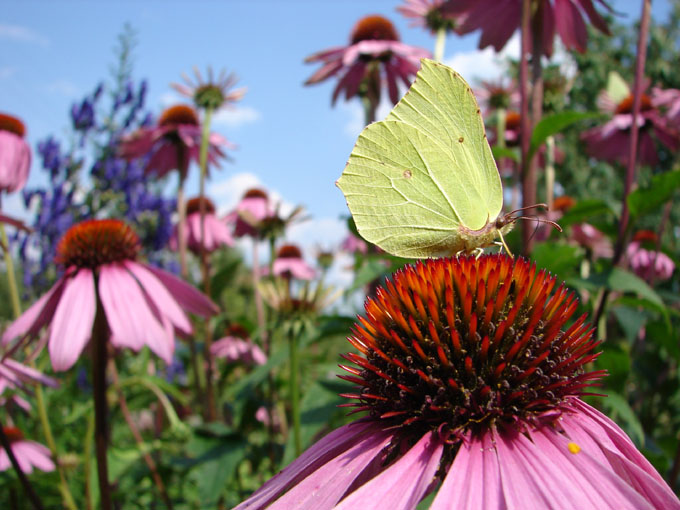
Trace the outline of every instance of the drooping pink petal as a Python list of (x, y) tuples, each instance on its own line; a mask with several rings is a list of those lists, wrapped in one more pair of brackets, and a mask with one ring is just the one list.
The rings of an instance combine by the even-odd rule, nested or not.
[(202, 293), (182, 280), (167, 272), (149, 265), (144, 266), (150, 271), (163, 283), (183, 309), (191, 313), (202, 316), (207, 317), (218, 313), (219, 309), (215, 303)]
[(53, 471), (55, 469), (55, 465), (51, 458), (51, 453), (47, 447), (34, 441), (26, 440), (21, 440), (13, 445), (13, 450), (17, 458), (21, 457), (31, 465), (36, 467), (41, 470), (47, 472)]
[(429, 510), (448, 510), (453, 508), (487, 510), (507, 510), (501, 488), (500, 473), (497, 455), (489, 434), (485, 434), (482, 438), (472, 437), (463, 442)]
[(159, 322), (150, 308), (137, 282), (124, 267), (116, 264), (107, 264), (100, 267), (99, 288), (100, 298), (104, 308), (111, 333), (113, 337), (124, 342), (128, 345), (147, 345), (167, 363), (171, 363), (171, 354), (165, 346), (170, 342), (174, 343), (174, 338), (168, 338), (168, 333), (164, 325)]
[(163, 314), (167, 316), (172, 324), (183, 333), (189, 334), (193, 331), (191, 323), (186, 315), (177, 302), (166, 288), (156, 276), (143, 265), (133, 261), (127, 261), (123, 264), (137, 279), (149, 298)]
[(503, 489), (508, 508), (518, 508), (525, 507), (527, 501), (533, 502), (535, 508), (554, 510), (581, 510), (585, 508), (596, 508), (600, 510), (644, 510), (652, 508), (646, 501), (610, 469), (599, 464), (583, 452), (571, 453), (565, 444), (563, 448), (557, 448), (546, 434), (556, 434), (545, 427), (545, 435), (542, 428), (531, 433), (531, 440), (524, 435), (513, 431), (497, 434), (495, 438), (501, 472)]
[(257, 510), (266, 508), (271, 502), (275, 500), (289, 488), (305, 478), (334, 458), (342, 454), (367, 436), (378, 433), (383, 429), (372, 422), (367, 420), (359, 420), (337, 429), (318, 441), (304, 452), (297, 459), (267, 482), (248, 499), (232, 510)]
[(64, 276), (58, 280), (52, 288), (32, 305), (5, 330), (2, 337), (2, 344), (6, 345), (17, 337), (22, 337), (26, 335), (34, 335), (38, 333), (42, 327), (50, 322), (61, 296), (67, 278)]
[(405, 454), (384, 471), (345, 498), (334, 508), (338, 510), (354, 510), (358, 508), (370, 508), (374, 510), (409, 510), (415, 508), (418, 503), (426, 494), (431, 485), (442, 455), (444, 443), (435, 436), (437, 432), (428, 432)]
[(58, 387), (58, 382), (53, 378), (45, 375), (37, 370), (11, 359), (4, 359), (0, 364), (5, 366), (19, 376), (20, 379), (25, 382), (37, 382), (52, 387)]
[(288, 492), (267, 508), (269, 510), (286, 510), (290, 509), (303, 510), (330, 510), (345, 493), (355, 479), (369, 462), (378, 455), (391, 439), (390, 433), (380, 432), (363, 436), (360, 441), (340, 455), (329, 461), (293, 487)]
[(96, 301), (94, 275), (90, 269), (79, 269), (77, 273), (66, 282), (62, 295), (51, 322), (48, 349), (54, 371), (64, 371), (69, 369), (77, 360), (90, 338), (96, 310)]
[(568, 49), (575, 49), (582, 53), (585, 51), (587, 42), (587, 29), (580, 12), (577, 6), (570, 0), (555, 0), (555, 17), (557, 29), (563, 42)]

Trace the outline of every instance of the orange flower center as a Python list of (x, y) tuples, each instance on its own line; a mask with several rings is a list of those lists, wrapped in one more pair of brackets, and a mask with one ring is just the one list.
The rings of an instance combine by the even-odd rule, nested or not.
[[(187, 201), (186, 207), (186, 211), (187, 215), (196, 213), (200, 213), (201, 203), (201, 197), (197, 197), (191, 199)], [(207, 198), (203, 198), (204, 209), (206, 214), (214, 214), (216, 209), (212, 201)]]
[(519, 113), (512, 111), (508, 111), (506, 117), (506, 130), (514, 130), (520, 127), (521, 120), (521, 116)]
[[(633, 94), (631, 94), (620, 102), (617, 107), (614, 113), (619, 114), (632, 113), (633, 109)], [(641, 94), (640, 112), (648, 111), (653, 109), (651, 98), (645, 94)]]
[(568, 327), (567, 322), (578, 307), (576, 297), (545, 270), (539, 271), (524, 258), (513, 259), (505, 255), (484, 255), (480, 257), (458, 257), (430, 260), (400, 269), (365, 303), (365, 316), (359, 316), (348, 341), (360, 352), (343, 356), (354, 366), (341, 366), (351, 374), (342, 377), (359, 386), (356, 392), (341, 395), (356, 401), (348, 405), (367, 412), (391, 426), (414, 427), (421, 432), (428, 429), (459, 434), (464, 430), (482, 431), (494, 426), (511, 426), (529, 422), (553, 410), (557, 410), (604, 374), (585, 370), (587, 364), (598, 356), (590, 351), (598, 344), (583, 316)]
[(566, 195), (555, 198), (553, 204), (553, 209), (565, 212), (575, 205), (576, 200), (569, 196)]
[(7, 131), (13, 133), (22, 138), (24, 137), (25, 133), (25, 127), (23, 123), (19, 118), (6, 114), (0, 113), (0, 131)]
[(387, 19), (378, 15), (371, 15), (360, 19), (355, 25), (351, 33), (351, 44), (355, 44), (361, 41), (368, 40), (381, 40), (400, 41), (398, 33), (392, 23)]
[(62, 238), (57, 247), (56, 262), (64, 267), (72, 267), (95, 269), (102, 265), (136, 259), (140, 248), (138, 235), (129, 226), (120, 220), (110, 219), (103, 220), (86, 220), (71, 227)]
[(233, 324), (228, 327), (226, 333), (227, 335), (243, 339), (248, 339), (250, 336), (248, 330), (239, 324)]
[(655, 243), (657, 240), (657, 235), (655, 232), (648, 230), (641, 230), (636, 232), (633, 238), (633, 241), (644, 243), (645, 242)]
[(295, 258), (302, 259), (302, 254), (300, 250), (297, 246), (290, 244), (285, 244), (287, 245), (282, 245), (279, 249), (277, 253), (277, 258)]
[(16, 427), (10, 426), (3, 426), (3, 433), (7, 438), (10, 443), (22, 440), (24, 436), (21, 430)]
[(252, 188), (248, 190), (247, 190), (243, 196), (244, 200), (246, 198), (261, 198), (268, 199), (268, 195), (264, 190), (257, 188)]
[(166, 109), (162, 112), (158, 121), (158, 126), (169, 126), (181, 124), (199, 126), (199, 121), (198, 116), (193, 108), (187, 105), (177, 105)]

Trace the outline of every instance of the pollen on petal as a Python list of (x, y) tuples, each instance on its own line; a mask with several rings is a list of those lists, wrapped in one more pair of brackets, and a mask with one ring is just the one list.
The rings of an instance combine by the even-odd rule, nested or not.
[(574, 454), (578, 454), (581, 450), (581, 447), (577, 444), (573, 442), (569, 442), (567, 446), (568, 449), (570, 453)]

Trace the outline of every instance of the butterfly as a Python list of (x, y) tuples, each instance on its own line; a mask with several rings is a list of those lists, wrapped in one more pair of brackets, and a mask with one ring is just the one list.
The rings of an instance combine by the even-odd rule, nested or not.
[(480, 109), (470, 87), (462, 77), (448, 66), (423, 58), (421, 67), (412, 86), (384, 120), (370, 124), (361, 133), (337, 184), (343, 193), (360, 235), (390, 254), (408, 258), (429, 258), (478, 251), (500, 238), (504, 245), (503, 235), (511, 229), (516, 218), (509, 214), (502, 214), (503, 194), (501, 179), (486, 136)]

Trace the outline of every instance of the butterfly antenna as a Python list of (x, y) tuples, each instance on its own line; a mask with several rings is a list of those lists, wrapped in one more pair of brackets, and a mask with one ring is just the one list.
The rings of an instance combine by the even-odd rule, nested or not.
[(506, 251), (508, 255), (512, 258), (514, 258), (514, 257), (505, 240), (501, 231), (502, 230), (498, 230), (498, 234), (501, 240), (501, 243), (503, 247)]
[(534, 221), (537, 223), (542, 223), (551, 225), (554, 228), (561, 233), (563, 230), (559, 224), (554, 221), (549, 220), (535, 217), (520, 216), (513, 219), (518, 220), (522, 219), (527, 220)]
[(514, 214), (518, 212), (534, 209), (538, 208), (549, 209), (548, 205), (544, 203), (541, 203), (537, 204), (531, 205), (516, 209), (508, 213), (510, 215)]

